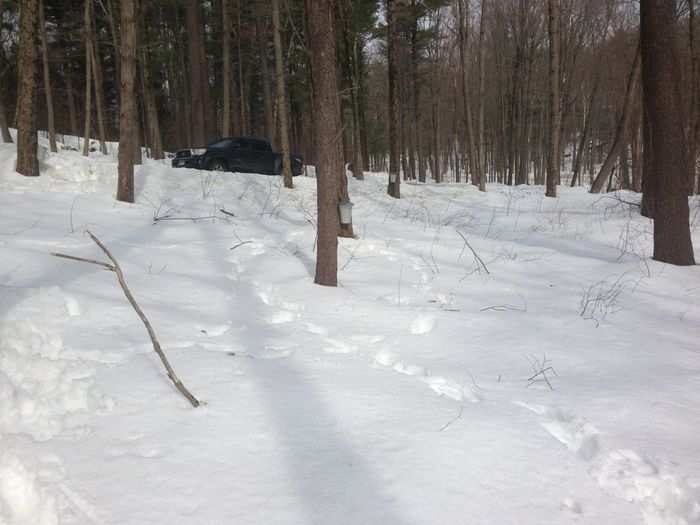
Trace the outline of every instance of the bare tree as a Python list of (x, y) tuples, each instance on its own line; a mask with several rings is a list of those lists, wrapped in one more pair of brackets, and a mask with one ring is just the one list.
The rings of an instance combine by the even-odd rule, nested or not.
[(339, 187), (340, 177), (343, 172), (343, 159), (340, 139), (342, 134), (338, 96), (338, 83), (336, 67), (336, 41), (333, 16), (335, 12), (336, 0), (305, 0), (308, 23), (308, 35), (314, 86), (313, 108), (316, 121), (314, 128), (314, 140), (316, 145), (317, 191), (318, 218), (317, 225), (317, 253), (315, 283), (328, 286), (337, 286), (337, 239), (339, 219)]
[(49, 63), (48, 46), (47, 42), (46, 27), (44, 15), (44, 7), (43, 0), (39, 0), (39, 30), (41, 42), (44, 87), (48, 122), (48, 131), (50, 150), (53, 152), (57, 152), (55, 125), (55, 119)]
[(37, 84), (37, 52), (36, 39), (38, 16), (38, 0), (20, 0), (20, 46), (18, 60), (18, 105), (17, 122), (18, 130), (17, 161), (16, 172), (26, 176), (40, 176), (37, 152), (36, 98)]
[(121, 31), (120, 100), (120, 123), (118, 163), (118, 178), (117, 199), (126, 202), (134, 202), (134, 156), (133, 149), (138, 146), (137, 129), (137, 114), (135, 101), (133, 95), (135, 87), (136, 67), (136, 46), (137, 42), (135, 12), (135, 0), (121, 0), (121, 20), (120, 27)]
[(595, 179), (591, 187), (590, 193), (601, 193), (611, 175), (614, 166), (625, 144), (625, 140), (632, 114), (632, 108), (637, 91), (641, 69), (641, 43), (638, 47), (629, 77), (626, 92), (622, 113), (620, 117), (613, 142), (608, 154)]
[(561, 59), (560, 48), (560, 20), (561, 16), (560, 5), (560, 0), (548, 0), (549, 30), (549, 81), (550, 85), (549, 96), (549, 109), (550, 113), (549, 126), (549, 145), (546, 186), (546, 197), (557, 197), (557, 187), (560, 177), (560, 141), (562, 116), (560, 90), (560, 63)]
[(397, 26), (397, 5), (403, 0), (386, 0), (386, 11), (388, 35), (387, 41), (388, 49), (389, 119), (389, 179), (386, 193), (395, 198), (400, 198), (400, 135), (399, 88), (401, 84), (399, 76), (400, 72), (399, 55), (399, 32)]
[(293, 188), (293, 183), (291, 165), (288, 123), (288, 109), (285, 88), (285, 79), (284, 64), (282, 52), (280, 15), (279, 8), (279, 0), (272, 0), (272, 11), (274, 39), (277, 103), (280, 144), (282, 152), (283, 174), (284, 186), (287, 188)]
[(676, 23), (674, 3), (667, 0), (640, 0), (642, 69), (644, 111), (647, 118), (645, 129), (645, 146), (650, 145), (651, 155), (644, 160), (651, 160), (651, 165), (645, 168), (646, 184), (652, 189), (654, 228), (654, 259), (677, 265), (695, 265), (689, 222), (689, 210), (687, 194), (687, 153), (680, 98), (678, 87), (680, 81), (676, 43), (674, 38)]

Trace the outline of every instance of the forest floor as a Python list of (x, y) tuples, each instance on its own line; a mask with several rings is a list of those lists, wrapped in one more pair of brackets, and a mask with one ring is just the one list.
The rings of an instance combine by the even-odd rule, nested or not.
[[(167, 162), (148, 161), (136, 171), (136, 204), (116, 203), (116, 158), (68, 151), (43, 157), (41, 178), (29, 179), (14, 173), (15, 145), (0, 145), (0, 525), (106, 524), (115, 525), (237, 524), (427, 525), (700, 524), (700, 267), (675, 267), (650, 260), (652, 223), (639, 216), (635, 193), (589, 195), (584, 188), (562, 188), (559, 199), (545, 199), (543, 188), (490, 185), (484, 195), (470, 185), (403, 184), (401, 201), (385, 196), (386, 175), (368, 174), (364, 182), (350, 180), (356, 238), (339, 240), (339, 288), (314, 286), (316, 180), (298, 176), (293, 191), (283, 189), (277, 177), (171, 169)], [(94, 233), (120, 262), (130, 289), (150, 320), (177, 374), (203, 405), (195, 409), (173, 388), (151, 347), (146, 331), (119, 288), (115, 274), (98, 266), (53, 257), (52, 251), (100, 260), (106, 259), (84, 230)], [(693, 242), (700, 248), (700, 200), (691, 199)]]

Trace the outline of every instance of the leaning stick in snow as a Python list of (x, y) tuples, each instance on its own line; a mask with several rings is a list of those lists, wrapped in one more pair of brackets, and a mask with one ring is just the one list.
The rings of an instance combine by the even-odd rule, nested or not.
[(126, 283), (121, 267), (117, 261), (99, 239), (89, 231), (86, 232), (110, 260), (112, 264), (102, 262), (58, 253), (51, 254), (58, 257), (99, 265), (108, 270), (112, 271), (116, 274), (120, 285), (127, 299), (132, 306), (143, 323), (150, 337), (154, 350), (158, 355), (167, 372), (167, 374), (177, 389), (196, 409), (201, 403), (193, 396), (176, 375), (162, 349), (154, 331), (149, 321), (135, 300), (131, 292)]
[(483, 267), (487, 274), (490, 274), (489, 270), (484, 262), (470, 244), (464, 234), (458, 230), (455, 230), (462, 238), (467, 247), (469, 248), (475, 257), (478, 261)]

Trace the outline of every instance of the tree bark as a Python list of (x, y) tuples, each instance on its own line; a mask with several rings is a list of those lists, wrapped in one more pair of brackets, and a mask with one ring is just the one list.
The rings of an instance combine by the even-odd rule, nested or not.
[(146, 107), (147, 127), (152, 159), (163, 159), (164, 155), (159, 117), (155, 97), (151, 83), (150, 71), (149, 68), (150, 64), (148, 55), (146, 49), (147, 46), (140, 46), (141, 57), (140, 61), (143, 84), (143, 96)]
[(18, 111), (17, 124), (18, 128), (17, 159), (16, 172), (26, 176), (40, 176), (37, 154), (36, 93), (37, 89), (37, 54), (36, 37), (38, 13), (37, 0), (20, 0), (20, 46), (18, 60)]
[[(0, 93), (0, 132), (2, 136), (3, 142), (8, 143), (12, 143), (13, 141), (9, 129), (7, 118), (6, 108), (4, 104), (3, 93)], [(3, 4), (0, 0), (0, 20), (4, 19), (3, 18)], [(0, 58), (3, 56), (0, 54)]]
[(138, 146), (138, 133), (136, 104), (133, 94), (135, 90), (136, 64), (136, 46), (137, 42), (135, 12), (135, 0), (121, 0), (121, 43), (120, 128), (118, 163), (118, 178), (117, 199), (126, 202), (134, 202), (134, 154), (133, 149)]
[[(469, 29), (469, 0), (457, 0), (458, 12), (460, 67), (460, 75), (462, 82), (462, 95), (464, 106), (464, 126), (467, 140), (466, 149), (467, 149), (466, 156), (471, 173), (471, 180), (473, 185), (479, 185), (479, 178), (478, 153), (474, 139), (473, 122), (469, 92), (469, 62), (468, 51)], [(465, 176), (465, 182), (469, 177)]]
[(485, 156), (484, 117), (485, 95), (485, 74), (484, 70), (485, 54), (484, 38), (485, 34), (485, 21), (487, 0), (481, 0), (481, 7), (478, 57), (479, 61), (478, 79), (479, 85), (479, 98), (478, 96), (479, 109), (477, 139), (478, 149), (479, 187), (480, 192), (486, 191), (487, 173)]
[(211, 138), (208, 129), (207, 121), (209, 102), (208, 66), (204, 49), (204, 40), (201, 13), (201, 3), (197, 0), (186, 0), (186, 20), (188, 40), (188, 49), (191, 103), (191, 121), (194, 145), (202, 146)]
[[(260, 73), (263, 89), (263, 100), (265, 128), (265, 136), (274, 144), (281, 144), (276, 140), (275, 125), (271, 88), (270, 76), (268, 64), (268, 47), (266, 23), (261, 15), (256, 17), (256, 29), (260, 59), (260, 64), (261, 68)], [(275, 54), (277, 50), (275, 37), (273, 39), (275, 42)], [(279, 18), (279, 5), (277, 5), (278, 15)]]
[(47, 40), (46, 35), (46, 31), (44, 15), (44, 7), (43, 0), (39, 0), (39, 30), (41, 42), (44, 86), (46, 105), (47, 110), (48, 130), (49, 143), (51, 152), (57, 152), (55, 125), (55, 118), (52, 93)]
[(103, 154), (107, 154), (106, 141), (106, 132), (105, 125), (106, 121), (104, 97), (104, 88), (103, 77), (95, 26), (95, 15), (90, 1), (90, 22), (86, 29), (89, 39), (90, 59), (92, 63), (93, 78), (94, 84), (97, 121), (100, 146), (100, 150)]
[(89, 27), (91, 18), (90, 15), (90, 4), (92, 0), (85, 0), (84, 7), (85, 55), (85, 95), (84, 118), (84, 134), (83, 155), (88, 157), (90, 150), (91, 121), (92, 103), (91, 99), (92, 93), (92, 62), (90, 48)]
[(221, 128), (223, 137), (227, 137), (231, 135), (231, 117), (232, 73), (231, 41), (232, 25), (230, 0), (222, 0), (221, 4), (222, 10), (222, 30), (223, 34), (222, 43), (223, 75), (222, 83), (223, 97), (222, 124)]
[(557, 187), (560, 177), (560, 140), (562, 116), (561, 109), (560, 84), (560, 64), (561, 60), (560, 51), (560, 0), (548, 0), (549, 28), (549, 80), (550, 84), (549, 97), (549, 107), (550, 111), (549, 130), (550, 134), (546, 186), (546, 197), (557, 197)]
[(338, 96), (338, 82), (336, 68), (336, 40), (333, 28), (333, 19), (335, 11), (335, 0), (306, 0), (306, 9), (308, 20), (308, 39), (310, 45), (314, 95), (313, 102), (315, 119), (314, 134), (317, 156), (317, 203), (318, 207), (317, 240), (317, 251), (315, 283), (327, 286), (337, 286), (337, 239), (339, 219), (339, 184), (343, 169), (343, 163), (340, 139), (342, 134)]
[(288, 119), (288, 108), (286, 96), (286, 88), (285, 67), (283, 59), (281, 39), (281, 28), (279, 6), (279, 0), (272, 0), (272, 13), (274, 33), (276, 85), (279, 131), (280, 142), (282, 157), (283, 179), (285, 188), (293, 188), (293, 182), (291, 166)]
[(401, 84), (399, 76), (400, 67), (398, 53), (399, 49), (399, 33), (397, 28), (396, 11), (396, 4), (401, 0), (386, 0), (386, 11), (388, 34), (388, 52), (389, 116), (389, 176), (387, 192), (391, 197), (400, 198), (400, 135), (399, 88)]
[(695, 265), (689, 223), (689, 210), (687, 194), (688, 165), (682, 110), (678, 88), (680, 80), (677, 51), (674, 37), (675, 22), (674, 3), (667, 0), (640, 0), (641, 24), (643, 95), (645, 109), (648, 119), (647, 131), (652, 149), (651, 183), (655, 202), (654, 219), (654, 260), (679, 265)]
[(590, 193), (600, 193), (605, 186), (611, 174), (615, 164), (625, 143), (625, 139), (633, 111), (632, 110), (639, 80), (641, 72), (641, 42), (638, 47), (628, 81), (622, 112), (617, 126), (613, 143), (603, 164), (591, 187)]

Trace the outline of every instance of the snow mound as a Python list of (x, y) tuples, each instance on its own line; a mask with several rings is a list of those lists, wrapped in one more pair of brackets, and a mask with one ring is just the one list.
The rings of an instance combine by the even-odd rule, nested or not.
[(57, 525), (59, 521), (57, 498), (40, 480), (36, 472), (28, 468), (13, 454), (6, 452), (0, 455), (0, 525)]
[(645, 523), (649, 525), (679, 525), (700, 524), (700, 488), (661, 471), (653, 462), (640, 456), (635, 451), (622, 449), (610, 452), (603, 460), (598, 468), (596, 478), (602, 489), (628, 501), (640, 504)]
[[(38, 441), (45, 441), (68, 429), (78, 429), (81, 425), (81, 419), (110, 406), (111, 402), (102, 395), (94, 385), (94, 369), (81, 360), (69, 359), (64, 355), (63, 341), (58, 331), (61, 323), (69, 317), (65, 298), (58, 288), (34, 290), (7, 315), (5, 320), (0, 323), (0, 406), (4, 407), (0, 413), (0, 434), (26, 434)], [(40, 322), (34, 319), (45, 319)]]

